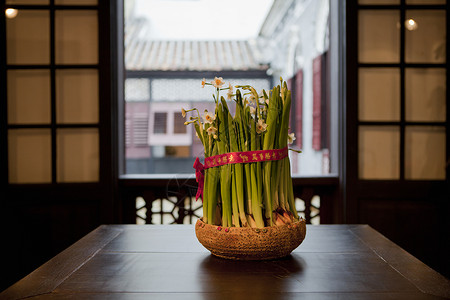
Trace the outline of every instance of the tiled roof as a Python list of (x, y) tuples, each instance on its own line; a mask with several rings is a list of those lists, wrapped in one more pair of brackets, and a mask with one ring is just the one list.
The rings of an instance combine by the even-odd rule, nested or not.
[(247, 41), (206, 41), (180, 40), (174, 41), (152, 40), (145, 37), (145, 21), (139, 19), (134, 21), (132, 25), (125, 24), (125, 66), (127, 70), (170, 71), (177, 71), (190, 70), (194, 71), (251, 70), (265, 70), (269, 67), (258, 62), (256, 49)]

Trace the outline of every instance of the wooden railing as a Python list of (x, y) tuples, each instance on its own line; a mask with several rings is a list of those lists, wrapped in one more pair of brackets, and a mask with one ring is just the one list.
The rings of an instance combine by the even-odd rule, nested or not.
[[(197, 186), (194, 176), (178, 175), (125, 175), (120, 178), (119, 183), (124, 223), (151, 224), (190, 224), (195, 223), (196, 219), (202, 216), (202, 206), (200, 201), (195, 201)], [(336, 223), (337, 215), (335, 211), (339, 203), (339, 179), (335, 176), (322, 176), (318, 177), (293, 177), (293, 184), (294, 194), (296, 201), (296, 206), (299, 212), (306, 220), (307, 224), (327, 224)]]

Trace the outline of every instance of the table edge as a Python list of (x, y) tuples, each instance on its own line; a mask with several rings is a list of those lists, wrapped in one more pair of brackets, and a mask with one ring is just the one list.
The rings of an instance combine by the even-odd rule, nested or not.
[[(124, 230), (118, 227), (111, 227), (108, 225), (101, 225), (39, 267), (28, 275), (12, 285), (0, 294), (0, 299), (20, 299), (49, 293), (56, 289), (60, 284), (92, 258), (97, 253)], [(66, 265), (65, 272), (55, 272), (55, 267), (59, 267), (62, 265)]]
[[(421, 261), (377, 231), (368, 224), (363, 226), (356, 226), (349, 228), (349, 231), (357, 237), (378, 256), (403, 277), (408, 280), (422, 292), (428, 294), (440, 297), (450, 298), (450, 280)], [(402, 258), (400, 261), (396, 258)]]

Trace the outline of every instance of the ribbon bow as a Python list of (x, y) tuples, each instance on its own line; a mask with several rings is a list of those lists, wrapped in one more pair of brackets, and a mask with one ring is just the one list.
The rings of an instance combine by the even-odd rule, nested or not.
[(201, 198), (203, 203), (203, 198), (204, 178), (204, 167), (202, 163), (200, 161), (198, 157), (197, 157), (193, 165), (194, 170), (195, 168), (196, 182), (198, 183), (198, 187), (196, 197), (196, 199), (197, 201), (200, 196)]

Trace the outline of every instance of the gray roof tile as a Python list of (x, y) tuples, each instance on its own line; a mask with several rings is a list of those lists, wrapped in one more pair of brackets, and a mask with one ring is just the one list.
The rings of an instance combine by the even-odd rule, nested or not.
[(268, 66), (257, 61), (255, 53), (258, 50), (247, 41), (237, 40), (155, 40), (146, 37), (146, 21), (141, 19), (136, 19), (125, 24), (125, 66), (127, 70), (152, 71), (213, 71), (232, 70), (236, 71), (255, 70), (267, 70)]

